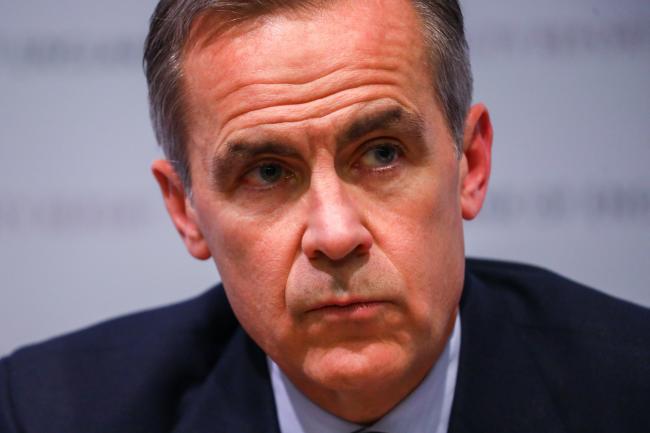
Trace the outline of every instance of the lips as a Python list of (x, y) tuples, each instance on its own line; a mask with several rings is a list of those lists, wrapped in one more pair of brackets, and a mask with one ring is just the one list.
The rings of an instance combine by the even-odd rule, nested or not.
[(387, 307), (389, 303), (385, 301), (377, 300), (356, 300), (352, 301), (335, 301), (319, 304), (307, 311), (308, 314), (314, 314), (326, 319), (339, 320), (358, 320), (371, 319), (379, 314), (383, 308)]

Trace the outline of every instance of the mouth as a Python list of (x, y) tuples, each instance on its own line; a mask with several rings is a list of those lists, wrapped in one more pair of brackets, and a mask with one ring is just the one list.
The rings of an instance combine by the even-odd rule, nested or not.
[(358, 321), (369, 320), (377, 317), (387, 307), (389, 303), (385, 301), (356, 301), (352, 302), (336, 302), (321, 304), (307, 311), (308, 313), (318, 315), (320, 319), (336, 321), (347, 320), (353, 320)]

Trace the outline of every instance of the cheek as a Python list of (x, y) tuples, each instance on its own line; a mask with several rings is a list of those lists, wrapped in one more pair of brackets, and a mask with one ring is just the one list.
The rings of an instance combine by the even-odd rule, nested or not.
[[(427, 167), (419, 171), (407, 189), (387, 203), (369, 203), (368, 220), (375, 234), (377, 244), (387, 251), (392, 251), (416, 267), (425, 264), (432, 267), (440, 257), (450, 253), (462, 242), (462, 223), (458, 183), (455, 175), (457, 163), (453, 161), (446, 167)], [(435, 176), (430, 173), (440, 173)]]
[(410, 290), (408, 297), (409, 309), (416, 321), (428, 324), (433, 316), (437, 328), (443, 326), (455, 309), (460, 296), (464, 272), (464, 253), (462, 223), (456, 177), (454, 175), (456, 168), (456, 162), (451, 160), (448, 166), (444, 168), (447, 175), (435, 179), (423, 176), (402, 197), (399, 203), (395, 203), (388, 212), (384, 209), (383, 218), (375, 221), (376, 242), (400, 272)]
[(251, 335), (263, 340), (271, 324), (280, 321), (285, 309), (284, 294), (288, 275), (296, 253), (297, 232), (294, 226), (281, 221), (273, 223), (259, 219), (245, 219), (223, 207), (218, 211), (207, 213), (209, 224), (203, 224), (203, 232), (219, 272), (232, 308), (242, 324)]
[(294, 226), (287, 222), (292, 220), (290, 208), (282, 215), (257, 214), (249, 215), (225, 201), (219, 200), (213, 204), (209, 204), (206, 209), (202, 209), (201, 214), (208, 218), (201, 218), (201, 225), (212, 252), (225, 267), (248, 272), (240, 272), (240, 276), (252, 278), (268, 273), (269, 269), (277, 268), (282, 269), (284, 258), (296, 244)]

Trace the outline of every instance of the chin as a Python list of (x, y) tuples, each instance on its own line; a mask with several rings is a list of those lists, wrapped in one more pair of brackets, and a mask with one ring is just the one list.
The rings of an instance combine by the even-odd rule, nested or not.
[(304, 372), (310, 381), (333, 391), (341, 391), (368, 390), (381, 387), (384, 383), (398, 380), (408, 372), (412, 363), (407, 351), (393, 343), (385, 342), (376, 342), (374, 343), (354, 343), (326, 349), (315, 350), (306, 355), (303, 366)]

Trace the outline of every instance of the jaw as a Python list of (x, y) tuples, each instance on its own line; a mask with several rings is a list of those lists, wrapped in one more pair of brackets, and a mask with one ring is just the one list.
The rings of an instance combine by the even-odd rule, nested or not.
[[(441, 352), (432, 344), (422, 348), (422, 342), (411, 341), (411, 345), (419, 345), (417, 350), (398, 341), (389, 338), (366, 341), (349, 341), (326, 347), (314, 347), (305, 352), (300, 373), (296, 374), (296, 369), (278, 364), (295, 386), (319, 406), (336, 415), (351, 422), (360, 423), (371, 423), (385, 415), (419, 385), (435, 363)], [(450, 336), (451, 329), (446, 334), (446, 338)]]

